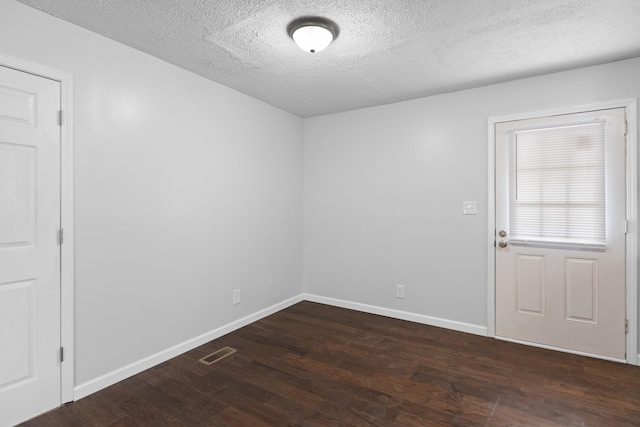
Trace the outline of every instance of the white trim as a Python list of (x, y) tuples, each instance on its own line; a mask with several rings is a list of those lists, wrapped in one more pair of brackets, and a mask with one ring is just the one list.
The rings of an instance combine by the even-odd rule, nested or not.
[(640, 360), (638, 356), (638, 288), (637, 274), (638, 270), (638, 187), (637, 183), (638, 177), (638, 156), (637, 99), (628, 100), (626, 107), (627, 119), (627, 216), (629, 223), (628, 228), (626, 254), (627, 318), (628, 322), (627, 345), (627, 363), (637, 365)]
[(101, 376), (76, 387), (74, 391), (76, 400), (80, 399), (168, 360), (250, 324), (293, 305), (303, 301), (302, 294), (294, 297), (222, 326), (213, 330), (135, 362)]
[(303, 300), (359, 311), (409, 321), (417, 323), (449, 329), (483, 336), (487, 336), (487, 329), (483, 326), (429, 316), (403, 311), (349, 301), (331, 298), (310, 294), (303, 294)]
[(562, 348), (531, 342), (508, 338), (505, 337), (495, 336), (496, 339), (508, 342), (550, 350), (559, 351), (565, 353), (573, 354), (583, 356), (604, 360), (621, 363), (626, 363), (625, 359), (621, 359), (604, 356)]
[[(638, 303), (637, 279), (638, 257), (638, 212), (637, 159), (638, 153), (637, 146), (638, 142), (637, 123), (637, 98), (631, 98), (606, 102), (563, 108), (493, 117), (488, 118), (488, 214), (487, 243), (487, 332), (488, 336), (497, 338), (495, 334), (495, 174), (495, 139), (494, 128), (496, 123), (526, 119), (616, 108), (625, 108), (628, 126), (627, 133), (627, 217), (629, 221), (629, 227), (626, 242), (626, 291), (627, 317), (629, 326), (626, 342), (626, 363), (637, 365), (640, 358), (638, 354), (638, 317), (637, 313)], [(583, 354), (561, 349), (557, 350), (578, 354)]]
[(488, 193), (487, 216), (488, 225), (487, 228), (487, 327), (487, 336), (491, 337), (495, 337), (495, 254), (496, 236), (495, 213), (495, 120), (488, 118), (488, 133), (487, 137), (488, 145), (488, 157), (487, 161), (488, 167)]
[(74, 400), (73, 388), (74, 384), (74, 253), (73, 188), (73, 76), (67, 73), (9, 56), (0, 53), (0, 65), (43, 77), (60, 82), (60, 95), (61, 107), (64, 113), (64, 119), (61, 130), (61, 225), (64, 229), (65, 240), (61, 248), (61, 344), (65, 350), (65, 359), (61, 366), (61, 403), (66, 403)]

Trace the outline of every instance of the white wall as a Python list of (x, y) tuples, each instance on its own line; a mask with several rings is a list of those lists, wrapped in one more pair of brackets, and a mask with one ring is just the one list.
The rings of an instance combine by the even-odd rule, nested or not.
[[(574, 106), (640, 96), (640, 58), (630, 60), (378, 107), (313, 118), (305, 120), (304, 281), (305, 292), (318, 295), (486, 327), (487, 219), (487, 121), (488, 117)], [(478, 216), (462, 216), (462, 201), (478, 201)], [(406, 299), (395, 299), (395, 283), (405, 284)]]
[[(76, 384), (81, 384), (184, 341), (301, 293), (302, 277), (302, 119), (125, 46), (11, 0), (1, 0), (0, 5), (0, 53), (74, 74), (75, 138), (75, 306)], [(232, 307), (232, 289), (242, 289), (242, 304)]]

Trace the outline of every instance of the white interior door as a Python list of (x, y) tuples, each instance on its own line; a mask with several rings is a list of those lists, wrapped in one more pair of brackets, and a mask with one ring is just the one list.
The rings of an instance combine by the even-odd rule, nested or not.
[(60, 128), (57, 122), (57, 112), (60, 108), (60, 87), (59, 82), (0, 66), (0, 425), (13, 425), (56, 407), (61, 404), (60, 343), (60, 249), (57, 236), (60, 225)]
[(496, 144), (496, 336), (602, 357), (620, 360), (625, 360), (625, 230), (626, 226), (625, 153), (625, 112), (622, 108), (499, 123), (495, 126)]

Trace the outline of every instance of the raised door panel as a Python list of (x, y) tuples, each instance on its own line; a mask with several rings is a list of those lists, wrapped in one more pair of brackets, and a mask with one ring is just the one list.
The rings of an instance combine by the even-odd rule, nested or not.
[(35, 245), (36, 229), (36, 147), (0, 142), (0, 246)]
[(34, 376), (35, 332), (35, 280), (0, 284), (0, 344), (3, 349), (0, 353), (0, 389), (16, 385), (18, 383), (30, 380)]
[(538, 255), (516, 255), (516, 279), (517, 311), (520, 313), (544, 316), (545, 312), (545, 287), (546, 289), (545, 257)]
[(8, 124), (25, 126), (35, 128), (36, 126), (36, 108), (37, 94), (0, 85), (0, 121)]
[(570, 258), (568, 256), (565, 260), (565, 300), (566, 306), (565, 311), (567, 320), (582, 322), (594, 323), (598, 322), (599, 293), (598, 278), (598, 259), (592, 259)]

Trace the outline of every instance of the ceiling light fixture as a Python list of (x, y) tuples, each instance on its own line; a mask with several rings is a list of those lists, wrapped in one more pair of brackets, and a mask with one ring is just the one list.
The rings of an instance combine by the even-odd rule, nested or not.
[(338, 35), (339, 31), (338, 26), (333, 22), (325, 18), (317, 17), (303, 17), (295, 20), (290, 23), (287, 28), (289, 35), (296, 43), (300, 48), (308, 52), (313, 53), (319, 52), (326, 48)]

